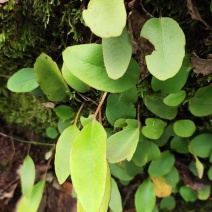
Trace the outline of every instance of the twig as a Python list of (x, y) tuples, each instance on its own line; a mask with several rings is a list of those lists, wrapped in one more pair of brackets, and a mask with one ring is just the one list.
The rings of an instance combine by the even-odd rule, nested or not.
[(107, 93), (106, 91), (103, 95), (101, 100), (94, 114), (93, 120), (95, 120), (97, 116), (97, 115), (101, 108), (107, 95)]
[(84, 103), (85, 102), (83, 102), (78, 111), (75, 119), (74, 124), (76, 126), (78, 118), (80, 114), (82, 109), (83, 109)]

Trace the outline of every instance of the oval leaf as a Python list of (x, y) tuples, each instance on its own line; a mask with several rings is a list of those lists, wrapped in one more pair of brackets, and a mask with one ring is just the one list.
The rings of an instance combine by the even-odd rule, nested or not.
[(196, 127), (195, 123), (191, 120), (179, 120), (175, 122), (173, 127), (174, 131), (176, 134), (177, 135), (181, 137), (188, 137), (192, 136), (196, 129)]
[(130, 161), (136, 149), (138, 143), (139, 137), (139, 128), (133, 128), (129, 127), (109, 137), (107, 141), (107, 158), (110, 163), (116, 163), (126, 159)]
[(151, 162), (149, 167), (148, 170), (149, 175), (153, 177), (158, 177), (163, 176), (169, 173), (174, 165), (175, 159), (173, 155), (168, 151), (166, 151), (162, 153), (160, 158), (157, 160)]
[(78, 199), (84, 209), (89, 212), (98, 211), (100, 208), (105, 191), (105, 187), (107, 171), (106, 152), (106, 142), (107, 136), (105, 131), (101, 124), (96, 121), (92, 121), (85, 126), (80, 133), (73, 143), (71, 151), (70, 159), (71, 175), (73, 185), (77, 194)]
[(83, 11), (83, 18), (86, 24), (91, 30), (94, 34), (100, 37), (105, 38), (112, 37), (116, 37), (120, 35), (126, 23), (126, 12), (124, 2), (123, 0), (90, 0), (89, 4), (88, 5), (88, 9)]
[(148, 69), (153, 76), (160, 80), (166, 80), (176, 75), (180, 69), (183, 59), (185, 55), (185, 36), (182, 30), (177, 22), (170, 18), (164, 17), (166, 18), (160, 17), (162, 18), (153, 18), (147, 21), (143, 27), (141, 31), (141, 36), (147, 39), (154, 45), (155, 49), (152, 54), (145, 56)]
[(117, 79), (123, 76), (127, 69), (131, 59), (132, 51), (132, 45), (129, 39), (129, 35), (127, 30), (125, 27), (122, 33), (119, 37), (109, 38), (102, 39), (102, 45), (104, 62), (108, 76), (113, 79)]
[(154, 188), (153, 184), (150, 179), (146, 179), (139, 187), (137, 191), (136, 192), (135, 197), (135, 201), (136, 211), (141, 212), (148, 212), (153, 211), (154, 207), (155, 207), (156, 199)]
[(163, 102), (167, 105), (170, 106), (177, 106), (181, 104), (185, 98), (186, 96), (186, 92), (184, 91), (180, 91), (175, 93), (170, 94), (164, 98)]
[(180, 189), (180, 194), (186, 202), (190, 201), (193, 202), (197, 199), (197, 195), (195, 191), (190, 188), (186, 186), (182, 186)]
[(20, 175), (21, 183), (22, 193), (25, 197), (29, 198), (31, 195), (33, 189), (35, 178), (35, 167), (34, 163), (32, 159), (28, 154), (27, 156), (24, 160), (23, 166), (22, 166)]
[(67, 120), (73, 118), (75, 115), (73, 108), (70, 107), (66, 105), (60, 105), (58, 106), (53, 109), (57, 116), (62, 119), (65, 120)]
[(63, 78), (61, 73), (57, 65), (52, 59), (52, 58), (47, 55), (43, 53), (36, 59), (34, 66), (34, 69), (36, 77), (36, 78), (42, 90), (50, 101), (61, 101), (65, 99), (68, 94), (70, 94), (70, 91), (64, 79)]
[(33, 69), (34, 68), (24, 68), (18, 71), (10, 77), (7, 83), (7, 87), (10, 91), (17, 92), (29, 92), (33, 90), (39, 86), (38, 82), (36, 80), (35, 75)]
[(70, 154), (73, 142), (79, 134), (80, 132), (78, 128), (74, 125), (72, 125), (64, 130), (60, 136), (56, 145), (55, 162), (55, 172), (59, 183), (62, 184), (67, 178), (70, 174)]
[(63, 58), (64, 62), (67, 67), (71, 72), (73, 74), (79, 79), (88, 85), (98, 90), (106, 91), (114, 93), (117, 92), (122, 92), (134, 86), (138, 82), (140, 70), (139, 66), (135, 60), (131, 59), (130, 63), (126, 72), (122, 77), (117, 80), (114, 80), (108, 77), (104, 64), (103, 59), (102, 50), (102, 46), (98, 44), (84, 44), (82, 45), (72, 46), (65, 49), (63, 53)]

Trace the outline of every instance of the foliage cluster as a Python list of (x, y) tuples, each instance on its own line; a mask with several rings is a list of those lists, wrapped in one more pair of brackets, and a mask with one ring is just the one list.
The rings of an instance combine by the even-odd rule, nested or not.
[[(175, 197), (178, 193), (186, 202), (209, 199), (211, 187), (209, 182), (212, 178), (211, 164), (212, 158), (211, 109), (212, 99), (211, 95), (212, 87), (206, 80), (197, 87), (191, 88), (189, 82), (193, 67), (189, 54), (185, 49), (186, 42), (184, 33), (176, 21), (169, 17), (150, 18), (146, 21), (139, 34), (154, 45), (154, 49), (151, 54), (144, 56), (149, 73), (144, 78), (140, 78), (140, 68), (137, 61), (132, 57), (133, 51), (132, 39), (129, 28), (126, 24), (127, 15), (124, 2), (120, 0), (115, 1), (109, 0), (105, 1), (91, 0), (87, 9), (82, 12), (85, 23), (95, 35), (102, 39), (102, 44), (85, 44), (68, 46), (62, 53), (63, 59), (62, 69), (49, 55), (43, 53), (38, 57), (32, 68), (23, 68), (10, 77), (6, 86), (13, 92), (30, 92), (47, 99), (52, 103), (52, 109), (58, 118), (58, 128), (47, 128), (47, 134), (52, 138), (57, 137), (57, 129), (61, 134), (56, 145), (55, 164), (55, 169), (58, 180), (61, 185), (70, 175), (78, 200), (77, 211), (107, 211), (108, 207), (113, 211), (122, 211), (122, 202), (117, 183), (127, 186), (138, 176), (140, 184), (135, 187), (135, 205), (136, 211), (141, 212), (157, 211), (161, 209), (171, 210), (176, 206)], [(33, 190), (36, 186), (33, 179), (30, 185), (22, 184), (24, 198), (18, 210), (22, 212), (24, 207), (30, 207), (29, 202), (34, 200)], [(36, 198), (36, 206), (33, 206), (33, 212), (38, 206), (39, 198)], [(209, 127), (201, 123), (208, 119)], [(31, 161), (26, 167), (33, 169)], [(30, 161), (28, 155), (23, 165)], [(91, 102), (93, 107), (89, 108)]]

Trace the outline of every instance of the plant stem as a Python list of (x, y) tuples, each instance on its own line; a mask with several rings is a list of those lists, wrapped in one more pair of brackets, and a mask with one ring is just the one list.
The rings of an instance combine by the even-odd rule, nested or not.
[(83, 102), (78, 111), (75, 119), (74, 124), (76, 126), (78, 118), (80, 114), (82, 109), (83, 109), (84, 103), (85, 102)]
[(44, 143), (35, 141), (28, 141), (12, 137), (13, 136), (9, 136), (5, 134), (0, 132), (0, 135), (7, 138), (13, 139), (14, 141), (18, 141), (24, 143), (35, 145), (51, 146), (53, 146), (54, 148), (55, 144)]
[(101, 108), (107, 95), (107, 93), (106, 91), (103, 95), (101, 100), (94, 114), (93, 120), (95, 120), (97, 116), (97, 115)]

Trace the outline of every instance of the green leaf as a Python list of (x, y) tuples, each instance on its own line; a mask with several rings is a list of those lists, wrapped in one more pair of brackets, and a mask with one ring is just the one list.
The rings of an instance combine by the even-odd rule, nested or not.
[(55, 106), (54, 111), (58, 117), (64, 120), (67, 120), (73, 118), (75, 116), (75, 112), (74, 112), (73, 108), (70, 107), (66, 105), (60, 105), (56, 107)]
[(120, 98), (121, 96), (117, 94), (109, 94), (107, 98), (106, 115), (107, 118), (110, 124), (113, 125), (115, 121), (121, 118), (135, 118), (136, 114), (136, 110), (133, 103), (129, 102), (124, 102), (120, 100)]
[(212, 180), (212, 166), (211, 166), (208, 171), (208, 176), (209, 180)]
[(46, 135), (50, 138), (54, 139), (58, 136), (58, 132), (55, 127), (50, 127), (46, 128)]
[(204, 168), (203, 164), (199, 161), (198, 157), (195, 157), (196, 163), (196, 167), (198, 175), (199, 178), (202, 179), (204, 172)]
[(174, 197), (170, 196), (169, 197), (163, 198), (160, 203), (160, 209), (173, 210), (174, 209), (176, 205), (176, 201), (175, 201)]
[(86, 25), (90, 28), (93, 33), (98, 36), (103, 38), (114, 37), (121, 35), (123, 29), (126, 23), (126, 13), (125, 6), (123, 0), (115, 0), (117, 1), (109, 0), (90, 0), (87, 10), (84, 10), (82, 15)]
[(128, 103), (128, 102), (135, 103), (137, 102), (138, 96), (138, 91), (136, 86), (132, 86), (132, 87), (125, 91), (121, 93), (120, 94), (120, 101)]
[(124, 163), (124, 168), (129, 175), (133, 177), (134, 177), (138, 174), (142, 172), (142, 168), (137, 166), (133, 161), (134, 160), (128, 161), (125, 160)]
[(33, 187), (32, 193), (29, 199), (25, 196), (21, 199), (20, 203), (19, 203), (17, 211), (20, 212), (24, 212), (28, 211), (33, 212), (37, 212), (39, 206), (41, 201), (44, 188), (45, 183), (43, 180), (39, 182)]
[(151, 162), (149, 167), (148, 170), (149, 175), (153, 177), (158, 177), (163, 176), (169, 173), (174, 165), (175, 159), (173, 155), (168, 151), (164, 151), (161, 155), (161, 157), (157, 160)]
[(79, 92), (83, 93), (87, 92), (90, 88), (89, 86), (80, 80), (76, 77), (71, 72), (63, 62), (62, 70), (62, 74), (64, 78), (68, 85), (72, 87), (75, 90)]
[(109, 207), (112, 211), (117, 212), (122, 212), (123, 210), (122, 205), (122, 201), (121, 196), (116, 182), (112, 177), (111, 179), (111, 186), (112, 184), (111, 192), (111, 196), (109, 204)]
[(70, 158), (71, 176), (74, 188), (77, 194), (77, 197), (81, 204), (84, 209), (89, 212), (98, 211), (100, 208), (101, 204), (105, 191), (105, 187), (107, 171), (106, 152), (106, 141), (107, 137), (106, 133), (104, 129), (100, 123), (94, 120), (86, 125), (79, 134), (75, 140), (72, 145)]
[(123, 76), (127, 69), (131, 59), (132, 51), (132, 45), (130, 41), (128, 32), (126, 28), (125, 27), (122, 33), (119, 37), (103, 38), (102, 41), (102, 46), (104, 62), (108, 76), (113, 79), (117, 79)]
[(159, 119), (153, 118), (147, 118), (145, 121), (146, 127), (145, 125), (142, 129), (142, 134), (146, 137), (150, 139), (159, 139), (163, 133), (165, 126), (167, 125), (166, 122), (163, 121)]
[(196, 91), (194, 97), (189, 100), (189, 109), (191, 113), (195, 116), (199, 117), (211, 115), (212, 113), (212, 94), (211, 96), (212, 90), (212, 86), (208, 86), (200, 88)]
[(199, 200), (207, 200), (210, 196), (211, 190), (211, 186), (209, 185), (204, 185), (206, 186), (202, 189), (197, 191), (198, 192), (197, 196)]
[(139, 137), (139, 128), (133, 128), (129, 127), (109, 137), (107, 141), (107, 158), (110, 163), (116, 163), (122, 161), (126, 159), (129, 161), (132, 157), (136, 149), (138, 143)]
[(161, 118), (167, 119), (170, 120), (174, 119), (176, 116), (178, 111), (177, 107), (171, 107), (164, 104), (163, 99), (161, 97), (157, 97), (157, 98), (153, 100), (154, 99), (147, 99), (145, 102), (146, 107), (153, 113)]
[(192, 139), (190, 144), (191, 144), (192, 149), (195, 155), (202, 158), (206, 158), (210, 156), (210, 154), (212, 151), (212, 134), (201, 134), (199, 135), (198, 135)]
[(72, 125), (65, 129), (60, 136), (56, 145), (55, 162), (54, 160), (55, 168), (55, 172), (59, 183), (62, 184), (67, 178), (70, 174), (70, 154), (73, 142), (79, 134), (80, 132), (78, 128), (74, 125)]
[(147, 163), (152, 160), (156, 160), (160, 158), (160, 151), (157, 145), (155, 144), (151, 141), (142, 141), (144, 142), (139, 142), (135, 152), (132, 159), (134, 163), (138, 166), (142, 166), (146, 164)]
[(156, 78), (153, 76), (151, 81), (152, 89), (155, 91), (160, 91), (166, 93), (173, 93), (177, 92), (181, 90), (185, 84), (189, 75), (189, 73), (193, 66), (192, 66), (189, 55), (184, 57), (183, 63), (178, 73), (173, 77), (164, 81), (161, 81)]
[(179, 91), (175, 93), (170, 94), (163, 99), (163, 101), (166, 105), (171, 106), (178, 106), (182, 103), (186, 96), (186, 92), (182, 90), (180, 91)]
[(172, 167), (171, 171), (166, 175), (164, 177), (166, 181), (170, 186), (171, 184), (172, 190), (173, 193), (173, 190), (177, 185), (180, 180), (179, 174), (177, 169), (174, 167)]
[(165, 130), (164, 131), (162, 135), (159, 139), (155, 140), (154, 139), (154, 143), (159, 147), (162, 147), (163, 146), (169, 141), (170, 137), (171, 136), (167, 134)]
[(197, 199), (197, 195), (195, 191), (190, 188), (186, 186), (182, 186), (180, 189), (180, 194), (186, 202), (193, 202)]
[(91, 114), (86, 118), (82, 116), (80, 117), (80, 121), (83, 127), (84, 127), (93, 120), (94, 115), (92, 114)]
[(183, 32), (178, 23), (174, 20), (170, 18), (164, 17), (159, 18), (152, 18), (147, 21), (144, 25), (141, 31), (141, 36), (147, 39), (154, 45), (155, 49), (152, 54), (145, 56), (148, 69), (152, 75), (161, 80), (166, 80), (176, 75), (180, 69), (185, 55), (185, 36)]
[(47, 55), (43, 53), (36, 59), (36, 61), (34, 65), (34, 73), (35, 71), (36, 78), (42, 90), (50, 101), (63, 101), (69, 94), (70, 96), (70, 91), (64, 79), (63, 78), (61, 73), (57, 65), (52, 59), (52, 58)]
[(24, 160), (23, 165), (24, 166), (22, 166), (20, 175), (21, 183), (22, 193), (25, 197), (30, 198), (33, 189), (35, 178), (35, 167), (34, 163), (32, 159), (28, 154)]
[(196, 130), (196, 126), (194, 122), (192, 120), (188, 120), (184, 119), (186, 120), (179, 120), (175, 122), (173, 127), (174, 131), (176, 134), (177, 135), (181, 137), (191, 137), (195, 131)]
[(135, 197), (135, 201), (136, 211), (141, 212), (148, 212), (153, 211), (154, 207), (155, 207), (156, 199), (154, 188), (153, 184), (150, 179), (146, 179), (139, 187), (137, 191), (136, 192)]
[(122, 77), (117, 80), (114, 80), (108, 77), (104, 64), (103, 59), (102, 50), (102, 46), (98, 44), (85, 44), (81, 45), (72, 46), (67, 48), (63, 51), (63, 58), (64, 62), (67, 67), (75, 76), (88, 85), (98, 90), (106, 91), (114, 93), (117, 92), (122, 92), (129, 89), (137, 83), (139, 78), (140, 70), (138, 63), (133, 59), (131, 59), (129, 66), (126, 72)]
[(103, 212), (107, 211), (108, 208), (111, 195), (111, 178), (109, 165), (107, 163), (107, 174), (106, 178), (105, 189), (103, 198), (100, 209), (100, 210), (98, 211)]
[(171, 149), (172, 149), (179, 153), (185, 154), (189, 152), (188, 147), (188, 142), (186, 138), (183, 138), (178, 136), (174, 136), (171, 141), (170, 144)]
[(58, 124), (58, 129), (61, 134), (65, 129), (71, 125), (71, 120), (67, 120), (59, 119)]
[(17, 92), (29, 92), (35, 89), (39, 86), (38, 82), (36, 80), (35, 75), (33, 69), (34, 68), (23, 68), (12, 75), (9, 79), (7, 83), (7, 87), (10, 91)]

